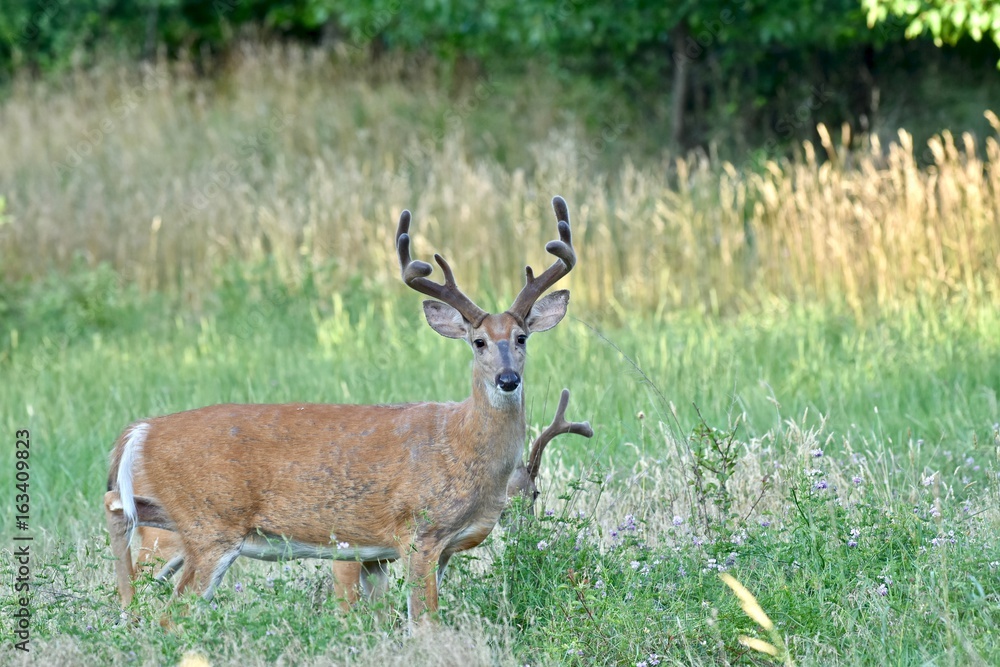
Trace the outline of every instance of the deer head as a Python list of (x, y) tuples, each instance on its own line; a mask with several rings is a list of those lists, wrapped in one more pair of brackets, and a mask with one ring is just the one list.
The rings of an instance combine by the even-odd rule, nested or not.
[(528, 338), (532, 333), (549, 330), (560, 322), (566, 313), (569, 297), (569, 290), (559, 290), (539, 299), (543, 293), (571, 270), (576, 262), (570, 231), (568, 210), (562, 197), (554, 197), (553, 202), (560, 239), (546, 244), (546, 250), (558, 258), (540, 277), (535, 278), (530, 266), (526, 267), (526, 283), (510, 308), (502, 314), (489, 314), (478, 306), (457, 287), (451, 267), (441, 255), (435, 254), (434, 258), (444, 274), (444, 283), (435, 283), (426, 278), (434, 271), (429, 263), (411, 259), (409, 230), (411, 215), (409, 211), (402, 211), (397, 229), (396, 242), (402, 278), (412, 289), (436, 299), (424, 301), (423, 308), (428, 324), (443, 337), (466, 340), (474, 354), (473, 393), (482, 392), (494, 408), (522, 407), (522, 379)]

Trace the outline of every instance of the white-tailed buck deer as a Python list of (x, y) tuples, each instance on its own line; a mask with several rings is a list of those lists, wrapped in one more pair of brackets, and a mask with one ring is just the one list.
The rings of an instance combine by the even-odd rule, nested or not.
[[(183, 564), (183, 549), (173, 523), (156, 501), (148, 497), (149, 491), (136, 482), (133, 488), (137, 514), (137, 536), (141, 549), (136, 564), (140, 566), (151, 565), (159, 559), (165, 560), (166, 564), (155, 577), (161, 580), (169, 579)], [(507, 483), (506, 498), (524, 497), (532, 510), (538, 494), (537, 481), (543, 452), (550, 441), (558, 435), (571, 433), (590, 438), (594, 434), (589, 422), (569, 422), (564, 417), (570, 394), (569, 389), (563, 389), (553, 420), (531, 444), (527, 465), (520, 459)], [(383, 561), (364, 562), (352, 561), (333, 561), (335, 594), (345, 609), (357, 602), (360, 593), (369, 598), (377, 596), (385, 587), (387, 562)], [(121, 515), (123, 508), (118, 491), (107, 491), (105, 498), (106, 512)], [(135, 570), (124, 581), (118, 580), (119, 593), (124, 605), (132, 598)]]
[(413, 403), (397, 405), (217, 405), (132, 423), (119, 438), (112, 452), (108, 491), (118, 492), (122, 513), (105, 509), (119, 586), (132, 578), (131, 533), (140, 522), (135, 488), (148, 489), (152, 500), (181, 537), (184, 570), (176, 589), (179, 594), (190, 589), (209, 600), (228, 568), (241, 555), (263, 559), (321, 557), (360, 562), (404, 560), (411, 589), (407, 606), (411, 622), (438, 607), (438, 581), (453, 553), (477, 546), (490, 533), (505, 505), (507, 483), (521, 455), (526, 430), (522, 376), (528, 335), (554, 327), (565, 316), (569, 293), (563, 290), (541, 295), (572, 269), (576, 260), (565, 201), (553, 198), (560, 238), (545, 246), (558, 259), (537, 279), (527, 266), (525, 285), (507, 312), (488, 315), (457, 288), (450, 265), (439, 255), (434, 256), (445, 277), (441, 285), (427, 279), (434, 269), (426, 262), (410, 260), (409, 211), (401, 213), (395, 240), (403, 279), (412, 289), (435, 298), (422, 303), (427, 321), (442, 336), (466, 340), (473, 352), (472, 395), (461, 403)]

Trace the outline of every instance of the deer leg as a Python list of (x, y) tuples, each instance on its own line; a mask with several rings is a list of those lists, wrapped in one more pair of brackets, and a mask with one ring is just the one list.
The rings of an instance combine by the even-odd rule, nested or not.
[(436, 582), (439, 589), (441, 586), (448, 563), (453, 554), (445, 552), (441, 554), (438, 560), (438, 565), (436, 575)]
[[(156, 559), (162, 559), (169, 562), (179, 557), (182, 552), (180, 538), (176, 533), (158, 528), (141, 526), (138, 530), (138, 537), (141, 545), (136, 564), (138, 569), (154, 566)], [(140, 508), (139, 516), (140, 520), (144, 520), (144, 508)], [(174, 571), (181, 566), (177, 564)]]
[[(137, 564), (138, 568), (151, 567), (156, 559), (162, 559), (166, 561), (164, 565), (154, 576), (157, 581), (164, 582), (171, 578), (184, 564), (183, 548), (178, 533), (157, 528), (139, 527), (138, 536), (142, 545)], [(143, 515), (141, 509), (140, 519)]]
[(132, 600), (134, 593), (133, 580), (135, 576), (129, 539), (130, 535), (130, 526), (122, 511), (119, 494), (114, 491), (110, 491), (105, 494), (105, 511), (111, 546), (115, 559), (116, 584), (122, 606), (128, 606)]
[(157, 581), (165, 582), (171, 578), (184, 564), (184, 558), (183, 554), (174, 556), (170, 561), (168, 561), (164, 566), (154, 577)]
[(361, 573), (362, 563), (355, 561), (333, 561), (334, 591), (342, 610), (346, 612), (359, 601)]
[(407, 577), (410, 590), (408, 597), (408, 615), (411, 631), (414, 629), (416, 622), (424, 620), (425, 611), (432, 615), (438, 611), (438, 582), (436, 569), (441, 555), (441, 548), (437, 544), (421, 545), (418, 541), (411, 550), (407, 560)]
[(388, 561), (368, 561), (363, 563), (354, 561), (335, 561), (333, 565), (335, 594), (339, 599), (342, 610), (348, 611), (362, 596), (369, 601), (381, 598), (384, 594), (388, 586)]
[[(169, 529), (140, 526), (136, 530), (132, 542), (136, 543), (137, 558), (132, 562), (132, 543), (125, 545), (127, 555), (128, 567), (124, 566), (124, 559), (120, 557), (116, 560), (116, 573), (118, 580), (118, 589), (124, 605), (128, 604), (125, 599), (130, 599), (134, 594), (134, 581), (142, 570), (152, 565), (156, 557), (170, 558), (155, 576), (158, 581), (168, 581), (182, 566), (184, 561), (183, 550), (179, 536)], [(125, 526), (127, 533), (127, 521), (125, 520), (119, 493), (115, 491), (110, 491), (105, 494), (105, 507), (110, 533), (112, 524)], [(165, 524), (172, 523), (155, 501), (140, 497), (136, 497), (139, 521), (155, 521)], [(115, 538), (112, 536), (112, 548), (117, 558), (122, 547), (115, 547)], [(123, 584), (123, 577), (128, 577), (128, 584)]]
[(175, 587), (175, 595), (181, 596), (194, 586), (194, 582), (196, 571), (193, 565), (188, 564), (181, 577), (178, 581)]
[(388, 586), (388, 573), (389, 561), (371, 561), (362, 563), (361, 582), (361, 588), (365, 598), (370, 601), (375, 600), (383, 596)]
[(199, 594), (206, 600), (211, 600), (225, 573), (240, 554), (243, 535), (224, 535), (203, 539), (187, 537), (184, 541), (184, 555), (185, 569), (176, 589), (178, 595), (186, 592), (190, 589)]

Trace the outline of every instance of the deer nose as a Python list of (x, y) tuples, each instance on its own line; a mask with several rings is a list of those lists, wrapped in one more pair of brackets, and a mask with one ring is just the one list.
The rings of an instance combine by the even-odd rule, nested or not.
[(510, 371), (502, 371), (496, 378), (496, 383), (497, 387), (506, 392), (511, 392), (517, 389), (520, 383), (520, 378), (517, 373)]

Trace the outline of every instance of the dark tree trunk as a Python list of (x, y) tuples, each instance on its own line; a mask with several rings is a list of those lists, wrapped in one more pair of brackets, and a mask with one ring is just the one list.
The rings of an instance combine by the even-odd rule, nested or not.
[(686, 22), (680, 22), (671, 32), (671, 39), (673, 47), (673, 78), (671, 108), (671, 146), (673, 150), (680, 152), (684, 147), (683, 137), (685, 128), (684, 123), (688, 89), (688, 72), (690, 68), (690, 56), (686, 53), (685, 48), (689, 35), (689, 31)]
[(151, 5), (147, 10), (146, 17), (144, 41), (140, 58), (144, 61), (152, 61), (156, 53), (158, 38), (157, 32), (159, 8), (155, 5)]

